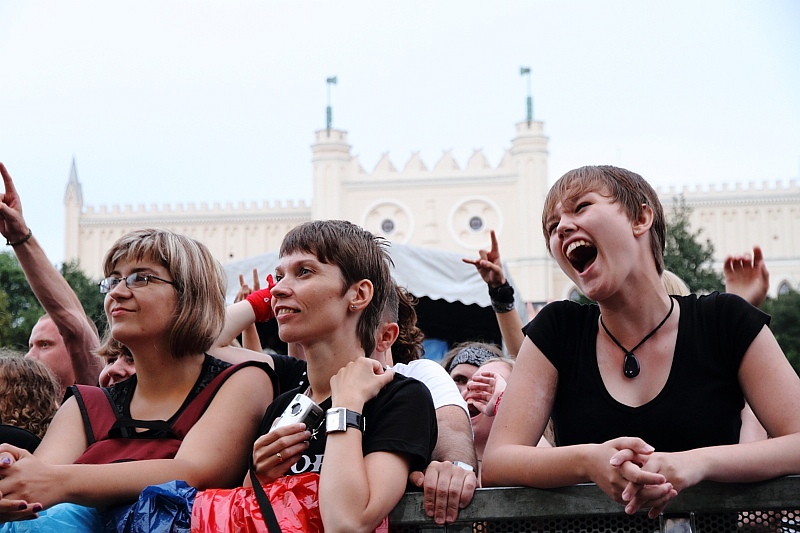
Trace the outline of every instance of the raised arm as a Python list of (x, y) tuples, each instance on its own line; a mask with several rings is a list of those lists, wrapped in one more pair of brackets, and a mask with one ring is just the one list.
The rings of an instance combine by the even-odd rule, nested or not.
[[(255, 323), (254, 322), (242, 330), (242, 347), (254, 351), (261, 351), (261, 343)], [(239, 276), (240, 289), (235, 298), (234, 304), (244, 300), (251, 294), (260, 290), (260, 283), (258, 277), (258, 272), (256, 268), (253, 268), (253, 282), (252, 289), (245, 282), (244, 277), (241, 273)]]
[(99, 344), (99, 338), (95, 325), (86, 314), (78, 297), (58, 270), (49, 261), (23, 217), (21, 201), (18, 195), (11, 177), (4, 165), (0, 162), (0, 166), (5, 188), (5, 192), (0, 200), (0, 231), (14, 250), (29, 283), (35, 295), (47, 314), (56, 326), (67, 348), (77, 384), (96, 385), (103, 361), (93, 354)]
[(517, 356), (524, 337), (522, 330), (523, 325), (519, 316), (513, 305), (509, 305), (509, 301), (513, 304), (513, 290), (508, 284), (503, 272), (498, 243), (494, 230), (491, 230), (491, 250), (479, 250), (479, 259), (461, 259), (466, 263), (474, 265), (487, 284), (499, 327), (508, 352), (513, 356)]
[(755, 245), (752, 252), (736, 256), (728, 256), (724, 262), (723, 269), (725, 280), (725, 290), (730, 293), (739, 295), (755, 307), (759, 307), (765, 300), (769, 286), (769, 273), (763, 258), (763, 252), (759, 246)]
[(255, 324), (257, 318), (255, 309), (250, 300), (261, 291), (250, 293), (247, 298), (226, 307), (225, 323), (221, 332), (208, 352), (215, 357), (235, 364), (241, 362), (249, 360), (257, 360), (264, 361), (274, 368), (274, 362), (271, 356), (265, 354), (260, 350), (256, 351), (232, 346), (231, 343), (237, 335)]

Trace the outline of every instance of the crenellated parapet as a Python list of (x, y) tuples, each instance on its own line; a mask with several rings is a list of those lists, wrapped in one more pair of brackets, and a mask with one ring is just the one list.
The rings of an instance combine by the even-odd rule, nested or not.
[[(502, 153), (474, 149), (467, 157), (456, 156), (454, 149), (443, 149), (442, 154), (425, 161), (418, 151), (401, 157), (384, 152), (372, 169), (366, 169), (349, 143), (347, 132), (333, 128), (317, 131), (311, 148), (313, 201), (215, 202), (136, 205), (85, 206), (74, 162), (65, 196), (66, 220), (65, 259), (78, 258), (93, 275), (102, 263), (103, 254), (118, 237), (134, 228), (148, 226), (166, 227), (201, 240), (222, 263), (277, 250), (284, 235), (294, 226), (312, 219), (347, 219), (390, 241), (459, 253), (463, 257), (473, 257), (490, 245), (489, 232), (496, 231), (508, 269), (523, 300), (537, 302), (568, 297), (574, 287), (548, 256), (541, 234), (541, 214), (548, 187), (548, 141), (542, 122), (517, 122), (514, 135)], [(668, 216), (680, 195), (691, 209), (690, 226), (715, 245), (714, 266), (719, 268), (725, 255), (743, 253), (755, 244), (761, 245), (771, 271), (770, 296), (785, 287), (800, 288), (800, 183), (795, 179), (789, 181), (671, 186), (656, 188)]]
[(693, 207), (744, 203), (781, 203), (800, 200), (800, 184), (797, 179), (792, 179), (786, 182), (780, 180), (772, 182), (768, 181), (743, 183), (702, 184), (662, 187), (657, 187), (656, 190), (665, 205), (671, 205), (674, 198), (681, 196), (686, 199), (687, 204)]
[(118, 205), (84, 206), (82, 213), (84, 221), (93, 217), (101, 217), (106, 218), (110, 215), (140, 216), (151, 218), (158, 218), (177, 217), (200, 214), (209, 216), (230, 215), (271, 215), (277, 213), (305, 212), (310, 208), (310, 204), (302, 200), (265, 200), (261, 202), (252, 201), (248, 202), (214, 202), (210, 204), (206, 201), (198, 204), (193, 202), (172, 204), (140, 204), (134, 205), (130, 204)]
[(196, 238), (207, 245), (215, 257), (223, 263), (276, 249), (284, 235), (291, 228), (310, 219), (311, 207), (305, 200), (293, 201), (272, 200), (260, 202), (233, 202), (157, 204), (82, 206), (77, 219), (76, 239), (79, 244), (67, 260), (78, 258), (88, 274), (97, 277), (104, 253), (116, 239), (132, 229), (146, 227), (163, 227)]

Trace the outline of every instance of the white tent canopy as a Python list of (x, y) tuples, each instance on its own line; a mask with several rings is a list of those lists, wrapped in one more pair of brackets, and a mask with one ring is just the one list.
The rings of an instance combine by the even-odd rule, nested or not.
[[(397, 284), (405, 288), (417, 298), (426, 297), (432, 300), (444, 300), (450, 303), (475, 304), (482, 307), (491, 307), (486, 285), (478, 273), (475, 267), (462, 261), (462, 256), (457, 253), (394, 243), (388, 248), (394, 264), (393, 275)], [(232, 303), (239, 288), (239, 274), (244, 275), (247, 283), (252, 285), (252, 269), (257, 268), (262, 284), (267, 274), (274, 272), (278, 262), (278, 252), (270, 252), (264, 254), (230, 263), (224, 266), (228, 282), (226, 297), (227, 303)], [(524, 324), (527, 319), (527, 307), (518, 297), (516, 307)], [(513, 284), (506, 269), (506, 278)]]

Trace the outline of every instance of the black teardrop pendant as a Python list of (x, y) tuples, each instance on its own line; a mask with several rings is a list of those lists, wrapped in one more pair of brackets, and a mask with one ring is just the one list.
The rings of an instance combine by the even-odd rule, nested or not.
[(623, 368), (624, 376), (630, 379), (634, 378), (638, 376), (640, 372), (640, 365), (635, 355), (631, 352), (626, 352), (624, 359)]

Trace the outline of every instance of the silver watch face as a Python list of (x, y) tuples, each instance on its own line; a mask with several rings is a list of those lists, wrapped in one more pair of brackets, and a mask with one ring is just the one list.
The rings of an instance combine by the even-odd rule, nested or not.
[(328, 411), (326, 414), (326, 432), (344, 431), (346, 429), (345, 426), (341, 411)]

